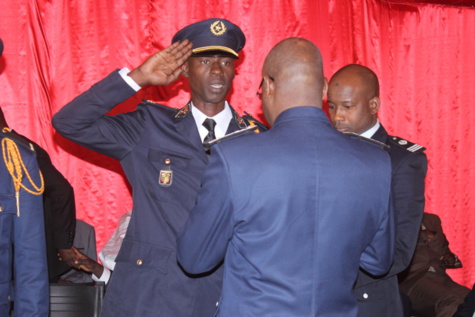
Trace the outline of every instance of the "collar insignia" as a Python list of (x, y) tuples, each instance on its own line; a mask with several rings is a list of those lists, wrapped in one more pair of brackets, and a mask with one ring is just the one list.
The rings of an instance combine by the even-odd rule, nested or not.
[(234, 118), (240, 129), (246, 128), (247, 126), (247, 125), (244, 120), (243, 120), (241, 116), (239, 116), (237, 112), (234, 112)]
[(191, 100), (187, 105), (180, 109), (176, 115), (175, 114), (175, 118), (183, 118), (187, 115), (191, 108), (190, 109)]

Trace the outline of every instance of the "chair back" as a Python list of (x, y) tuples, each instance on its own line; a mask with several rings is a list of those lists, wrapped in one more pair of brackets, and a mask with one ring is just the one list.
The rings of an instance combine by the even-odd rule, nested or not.
[(105, 290), (105, 286), (104, 282), (95, 282), (91, 283), (62, 284), (50, 283), (50, 317), (99, 317), (102, 306)]

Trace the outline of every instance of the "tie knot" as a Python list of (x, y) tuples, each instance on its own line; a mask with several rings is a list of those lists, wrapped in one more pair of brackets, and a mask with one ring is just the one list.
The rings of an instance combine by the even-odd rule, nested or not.
[(209, 131), (214, 133), (214, 129), (216, 125), (216, 122), (212, 119), (208, 118), (206, 119), (205, 119), (202, 125)]

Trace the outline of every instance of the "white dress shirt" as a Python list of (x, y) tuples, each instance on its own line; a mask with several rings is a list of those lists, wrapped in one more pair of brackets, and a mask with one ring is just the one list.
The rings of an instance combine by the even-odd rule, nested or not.
[(377, 118), (376, 124), (371, 128), (364, 132), (360, 134), (362, 137), (371, 138), (379, 128), (380, 126), (379, 120)]
[[(225, 135), (232, 117), (232, 112), (230, 107), (227, 101), (225, 101), (225, 105), (223, 110), (219, 113), (212, 117), (208, 117), (197, 108), (191, 102), (191, 110), (194, 117), (202, 142), (206, 136), (210, 132), (202, 125), (204, 120), (208, 118), (213, 119), (216, 123), (215, 130), (215, 134), (217, 138), (221, 138)], [(141, 88), (132, 78), (127, 75), (130, 71), (128, 68), (124, 68), (119, 71), (120, 76), (129, 84), (129, 86), (136, 91), (140, 90)]]

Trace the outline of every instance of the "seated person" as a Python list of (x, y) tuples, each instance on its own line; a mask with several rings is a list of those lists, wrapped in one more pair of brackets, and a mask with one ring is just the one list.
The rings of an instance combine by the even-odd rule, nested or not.
[[(76, 229), (75, 236), (73, 244), (75, 248), (95, 261), (97, 260), (97, 252), (96, 245), (95, 230), (93, 226), (79, 219), (76, 219)], [(73, 267), (71, 270), (60, 276), (58, 283), (89, 283), (93, 281), (91, 275), (78, 268)]]
[(111, 273), (114, 269), (115, 265), (115, 259), (118, 253), (127, 229), (131, 215), (131, 210), (121, 216), (118, 226), (110, 238), (104, 246), (99, 255), (102, 265), (96, 261), (95, 256), (86, 255), (77, 248), (73, 247), (73, 251), (76, 257), (76, 264), (83, 270), (92, 273), (92, 279), (95, 281), (102, 281), (107, 284), (110, 278)]
[(453, 281), (446, 272), (446, 268), (461, 268), (462, 264), (455, 254), (450, 251), (448, 242), (443, 232), (440, 219), (436, 214), (424, 213), (420, 231), (414, 255), (410, 265), (407, 270), (398, 275), (401, 292), (410, 297), (412, 304), (412, 313), (420, 317), (429, 316), (443, 317), (442, 316), (452, 317), (456, 311), (458, 306), (464, 301), (465, 296), (469, 293), (469, 289)]

